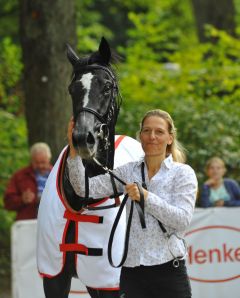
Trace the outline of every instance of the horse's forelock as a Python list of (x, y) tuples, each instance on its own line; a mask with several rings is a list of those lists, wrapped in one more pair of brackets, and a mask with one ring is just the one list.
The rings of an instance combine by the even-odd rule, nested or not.
[(85, 58), (80, 58), (74, 66), (74, 71), (77, 72), (81, 71), (83, 69), (88, 65), (89, 65), (89, 57), (83, 57)]

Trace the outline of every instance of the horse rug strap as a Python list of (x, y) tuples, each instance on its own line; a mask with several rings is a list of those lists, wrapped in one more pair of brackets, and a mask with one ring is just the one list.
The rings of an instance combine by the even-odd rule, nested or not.
[[(88, 256), (102, 256), (103, 254), (103, 249), (101, 248), (96, 248), (88, 247), (85, 245), (76, 242), (76, 238), (74, 243), (67, 243), (66, 241), (66, 237), (64, 237), (63, 242), (64, 243), (59, 244), (59, 249), (60, 251), (65, 253), (67, 252), (71, 252)], [(87, 223), (99, 224), (103, 224), (103, 216), (72, 213), (71, 211), (67, 210), (66, 210), (64, 214), (64, 218), (68, 220), (68, 225), (71, 221), (72, 222), (76, 225), (80, 222)]]

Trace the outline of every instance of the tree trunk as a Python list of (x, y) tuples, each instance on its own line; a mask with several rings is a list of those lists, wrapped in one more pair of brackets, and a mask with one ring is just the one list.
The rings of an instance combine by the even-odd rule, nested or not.
[(224, 30), (231, 35), (235, 36), (235, 30), (236, 26), (234, 18), (235, 18), (235, 8), (233, 0), (192, 0), (193, 9), (195, 16), (197, 27), (199, 39), (201, 42), (208, 41), (204, 33), (204, 27), (206, 24), (210, 24), (217, 28), (217, 29)]
[(22, 48), (24, 67), (24, 75), (25, 109), (28, 131), (28, 135), (29, 145), (41, 141), (46, 142), (50, 145), (53, 155), (54, 162), (66, 142), (67, 124), (71, 114), (71, 103), (67, 88), (70, 80), (71, 72), (71, 67), (66, 57), (66, 41), (75, 47), (76, 41), (76, 34), (74, 0), (19, 0), (20, 10), (20, 35)]

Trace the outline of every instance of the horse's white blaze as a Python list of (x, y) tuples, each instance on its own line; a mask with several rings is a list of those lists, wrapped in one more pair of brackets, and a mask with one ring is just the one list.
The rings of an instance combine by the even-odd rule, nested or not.
[(86, 106), (88, 104), (89, 98), (89, 94), (91, 86), (93, 75), (92, 73), (86, 73), (88, 74), (84, 74), (80, 80), (82, 84), (84, 89), (86, 89), (86, 92), (84, 96), (83, 102), (83, 106)]

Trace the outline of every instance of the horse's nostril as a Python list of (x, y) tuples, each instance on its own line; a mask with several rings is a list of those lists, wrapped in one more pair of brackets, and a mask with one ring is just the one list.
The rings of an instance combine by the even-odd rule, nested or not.
[(89, 132), (87, 138), (87, 142), (88, 144), (93, 145), (95, 144), (95, 140), (93, 135), (91, 135), (93, 134)]

